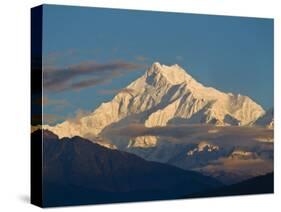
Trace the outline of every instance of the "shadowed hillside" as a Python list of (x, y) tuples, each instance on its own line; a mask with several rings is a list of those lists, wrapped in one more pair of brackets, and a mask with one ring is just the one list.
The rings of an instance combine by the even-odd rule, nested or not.
[[(44, 131), (43, 134), (43, 162), (43, 194), (45, 207), (63, 205), (85, 204), (98, 203), (104, 203), (130, 201), (137, 201), (156, 200), (177, 198), (186, 194), (190, 194), (222, 186), (219, 182), (211, 178), (192, 171), (187, 171), (168, 165), (155, 162), (149, 162), (137, 156), (124, 152), (108, 149), (80, 137), (58, 139), (57, 136), (49, 131)], [(41, 136), (40, 130), (33, 132), (33, 142), (40, 142)]]
[(239, 183), (227, 186), (224, 186), (217, 189), (215, 189), (205, 193), (200, 193), (189, 195), (184, 196), (183, 198), (194, 197), (209, 197), (222, 196), (241, 195), (262, 194), (267, 194), (274, 193), (274, 176), (273, 172), (265, 175), (260, 176), (249, 179)]

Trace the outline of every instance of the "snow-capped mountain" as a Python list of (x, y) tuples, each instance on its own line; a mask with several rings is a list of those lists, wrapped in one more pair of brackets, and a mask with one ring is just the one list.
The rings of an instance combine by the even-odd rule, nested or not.
[[(120, 91), (110, 102), (103, 103), (89, 115), (83, 117), (76, 121), (67, 120), (55, 126), (44, 126), (43, 128), (51, 130), (60, 137), (72, 137), (76, 135), (87, 138), (92, 138), (101, 134), (104, 129), (116, 125), (124, 125), (132, 123), (140, 123), (148, 127), (166, 126), (170, 124), (186, 123), (195, 124), (201, 123), (204, 124), (212, 124), (221, 126), (236, 125), (247, 125), (254, 122), (265, 113), (262, 107), (256, 103), (249, 97), (230, 93), (225, 93), (210, 87), (206, 87), (197, 81), (178, 65), (166, 66), (156, 62), (146, 71), (144, 75), (134, 81), (125, 88)], [(142, 142), (155, 144), (155, 138), (143, 136), (131, 141), (131, 145), (135, 145), (140, 146)]]
[(188, 151), (187, 154), (189, 156), (193, 156), (193, 155), (198, 153), (207, 151), (208, 152), (219, 151), (219, 146), (210, 144), (207, 142), (200, 142), (197, 147), (193, 149)]
[(242, 150), (237, 149), (233, 151), (228, 157), (228, 158), (233, 159), (238, 159), (243, 160), (254, 159), (258, 158), (257, 154), (254, 152), (253, 152)]
[[(272, 171), (273, 149), (273, 133), (269, 126), (273, 126), (273, 112), (266, 112), (250, 98), (239, 94), (225, 93), (214, 88), (204, 86), (196, 80), (178, 65), (166, 66), (155, 62), (143, 75), (118, 92), (111, 101), (103, 103), (89, 114), (75, 120), (68, 120), (54, 126), (42, 126), (57, 134), (58, 138), (80, 136), (109, 149), (116, 149), (135, 154), (147, 160), (165, 163), (187, 170), (194, 170), (219, 179), (226, 183), (232, 183)], [(248, 127), (253, 125), (263, 127)]]

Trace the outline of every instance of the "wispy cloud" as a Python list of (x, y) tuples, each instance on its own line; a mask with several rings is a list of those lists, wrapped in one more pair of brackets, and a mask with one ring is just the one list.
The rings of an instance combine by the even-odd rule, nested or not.
[(101, 64), (97, 63), (93, 61), (80, 62), (82, 63), (72, 65), (68, 67), (64, 68), (49, 67), (44, 69), (43, 76), (44, 87), (45, 91), (49, 92), (56, 91), (54, 92), (77, 89), (80, 89), (93, 86), (107, 82), (111, 81), (115, 77), (123, 75), (130, 71), (134, 71), (139, 69), (143, 67), (143, 65), (139, 64), (121, 61), (117, 61)]
[(232, 126), (226, 127), (222, 127), (210, 125), (187, 125), (173, 126), (175, 125), (160, 127), (146, 127), (141, 124), (132, 124), (122, 128), (115, 128), (107, 132), (109, 136), (110, 135), (130, 137), (147, 136), (159, 136), (165, 138), (172, 138), (177, 140), (180, 142), (187, 140), (190, 141), (199, 141), (206, 140), (215, 142), (222, 140), (224, 141), (224, 146), (231, 145), (235, 142), (239, 146), (247, 145), (248, 141), (257, 144), (256, 138), (259, 137), (273, 138), (273, 131), (269, 129), (258, 128), (250, 127), (236, 127)]
[(106, 78), (97, 78), (93, 77), (93, 78), (81, 80), (79, 82), (75, 82), (70, 85), (71, 90), (72, 89), (79, 90), (83, 88), (91, 87), (96, 85), (105, 83), (110, 81), (110, 79)]
[(193, 134), (205, 132), (206, 132), (214, 127), (207, 125), (196, 125), (176, 126), (155, 127), (145, 127), (144, 125), (140, 124), (133, 124), (129, 125), (125, 128), (119, 128), (113, 129), (112, 133), (118, 135), (131, 137), (144, 136), (160, 136), (169, 137), (182, 138), (190, 135)]

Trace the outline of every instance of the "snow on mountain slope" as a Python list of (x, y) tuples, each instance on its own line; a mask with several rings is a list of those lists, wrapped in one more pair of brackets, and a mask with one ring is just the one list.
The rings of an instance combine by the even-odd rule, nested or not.
[(228, 157), (228, 158), (233, 159), (247, 160), (248, 159), (254, 159), (258, 158), (257, 154), (254, 152), (253, 152), (242, 150), (237, 149), (233, 151)]
[[(75, 122), (68, 120), (55, 126), (45, 126), (42, 128), (51, 130), (60, 137), (72, 137), (77, 135), (87, 138), (92, 138), (99, 135), (104, 129), (109, 127), (114, 124), (123, 123), (121, 124), (136, 123), (143, 123), (147, 127), (165, 126), (169, 124), (186, 123), (193, 123), (212, 124), (225, 126), (230, 125), (245, 125), (252, 123), (265, 113), (262, 107), (246, 96), (224, 93), (213, 88), (204, 86), (191, 77), (184, 69), (177, 65), (168, 66), (160, 64), (156, 62), (146, 71), (144, 75), (134, 81), (121, 91), (110, 101), (102, 104), (90, 114), (81, 118)], [(138, 147), (142, 141), (147, 144), (147, 139), (143, 138), (139, 138), (137, 145)]]
[[(184, 128), (173, 134), (168, 133), (170, 126), (164, 128), (157, 141), (157, 145), (152, 147), (147, 147), (139, 146), (125, 149), (125, 151), (135, 154), (147, 160), (156, 161), (169, 164), (187, 170), (195, 170), (222, 180), (226, 183), (230, 184), (269, 172), (273, 171), (273, 160), (274, 156), (273, 147), (273, 133), (272, 129), (251, 127), (240, 127), (234, 126), (220, 127), (212, 126), (216, 130), (204, 129), (204, 125), (197, 130), (188, 130), (186, 125), (176, 126), (177, 129)], [(258, 138), (267, 138), (268, 141), (259, 140)], [(174, 136), (173, 139), (164, 135), (169, 135)], [(162, 133), (166, 130), (166, 134)]]
[(144, 146), (148, 148), (148, 147), (152, 147), (156, 146), (157, 142), (157, 137), (155, 136), (136, 136), (138, 137), (130, 138), (129, 142), (127, 146), (127, 148), (136, 147), (142, 147)]
[(188, 156), (192, 156), (197, 153), (200, 152), (206, 151), (208, 152), (219, 151), (219, 146), (210, 144), (207, 142), (200, 142), (197, 147), (193, 149), (188, 151), (187, 154)]

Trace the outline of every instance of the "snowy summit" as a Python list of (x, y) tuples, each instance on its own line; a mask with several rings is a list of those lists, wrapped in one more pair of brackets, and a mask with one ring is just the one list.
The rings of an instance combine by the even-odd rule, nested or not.
[(259, 118), (265, 114), (263, 108), (249, 97), (238, 94), (225, 93), (214, 88), (205, 86), (198, 82), (181, 67), (177, 65), (168, 66), (155, 62), (142, 76), (134, 81), (115, 95), (111, 101), (103, 103), (90, 114), (80, 118), (80, 120), (75, 122), (68, 120), (54, 126), (43, 126), (52, 131), (60, 137), (72, 137), (76, 135), (88, 138), (99, 135), (107, 127), (113, 124), (117, 125), (126, 119), (126, 124), (135, 123), (143, 124), (147, 127), (153, 127), (181, 124), (210, 124), (222, 126), (237, 125), (241, 126), (248, 125), (255, 122)]

